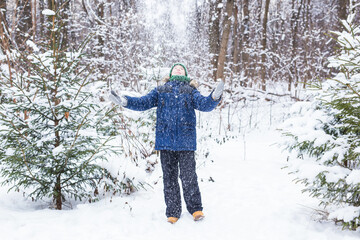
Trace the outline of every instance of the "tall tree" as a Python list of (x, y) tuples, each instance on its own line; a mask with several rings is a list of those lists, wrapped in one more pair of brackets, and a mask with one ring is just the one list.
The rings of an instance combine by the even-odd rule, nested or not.
[(212, 77), (216, 80), (217, 71), (218, 63), (218, 55), (220, 48), (220, 20), (221, 12), (222, 8), (220, 6), (221, 0), (212, 0), (210, 2), (209, 27), (209, 41), (210, 53), (212, 56), (211, 60), (212, 70)]
[(6, 0), (0, 0), (0, 53), (4, 53), (7, 48), (8, 41), (8, 37), (6, 33), (7, 21), (7, 4)]
[(270, 0), (265, 0), (265, 8), (263, 22), (262, 42), (262, 46), (261, 63), (261, 82), (262, 90), (265, 91), (266, 89), (266, 78), (265, 80), (267, 70), (265, 65), (266, 63), (266, 58), (267, 40), (267, 30), (268, 16)]
[(31, 6), (32, 12), (31, 10), (32, 16), (31, 14), (32, 18), (33, 32), (33, 39), (35, 42), (35, 39), (37, 31), (37, 2), (36, 0), (32, 0), (31, 2)]
[(15, 39), (19, 49), (24, 49), (25, 47), (25, 41), (31, 36), (32, 24), (32, 12), (31, 8), (32, 4), (31, 5), (32, 0), (19, 0), (17, 1), (18, 5), (16, 11), (17, 22), (15, 30), (16, 32)]
[(349, 1), (351, 0), (337, 0), (338, 2), (338, 18), (344, 20), (342, 19), (346, 19), (347, 15), (347, 10), (349, 5)]
[[(54, 34), (44, 48), (46, 52), (37, 54), (27, 52), (18, 60), (30, 68), (31, 75), (17, 78), (13, 88), (9, 87), (5, 82), (0, 82), (0, 87), (10, 98), (4, 100), (0, 107), (0, 125), (9, 126), (8, 131), (0, 131), (0, 159), (1, 163), (0, 174), (4, 180), (1, 184), (11, 184), (9, 189), (30, 188), (29, 196), (36, 200), (52, 196), (55, 209), (61, 210), (67, 198), (84, 199), (91, 201), (102, 187), (98, 185), (104, 178), (110, 185), (113, 178), (99, 163), (106, 159), (103, 154), (107, 152), (113, 152), (108, 143), (117, 133), (111, 116), (114, 116), (114, 110), (100, 105), (97, 101), (96, 94), (86, 87), (91, 81), (88, 77), (91, 71), (88, 66), (84, 66), (82, 48), (72, 52), (65, 51), (70, 49), (58, 49), (61, 34)], [(23, 78), (29, 78), (32, 82), (29, 92), (22, 82)], [(62, 22), (54, 19), (53, 31), (60, 31)], [(27, 118), (18, 113), (29, 111), (32, 118)], [(11, 149), (11, 154), (4, 154), (4, 149)], [(96, 91), (102, 91), (99, 84)], [(70, 116), (65, 113), (70, 112)]]
[[(105, 20), (105, 2), (100, 0), (96, 7), (97, 10), (96, 11), (97, 16), (100, 20), (100, 27), (102, 26)], [(98, 44), (97, 49), (98, 47), (97, 56), (98, 58), (102, 60), (104, 57), (103, 49), (105, 44), (104, 36), (102, 34), (98, 34), (97, 37)], [(101, 73), (103, 74), (106, 72), (104, 64), (101, 62), (99, 62), (98, 67)]]
[(304, 32), (308, 34), (304, 37), (304, 47), (303, 51), (304, 59), (304, 67), (303, 88), (305, 88), (308, 82), (309, 81), (310, 81), (312, 77), (312, 73), (314, 72), (311, 62), (312, 56), (311, 58), (312, 53), (310, 49), (311, 45), (310, 40), (310, 34), (312, 30), (312, 23), (310, 11), (311, 7), (311, 0), (307, 0), (304, 2), (306, 2), (303, 16), (303, 20)]
[(217, 68), (216, 79), (222, 79), (224, 82), (224, 70), (226, 58), (227, 49), (231, 28), (231, 19), (233, 11), (234, 1), (235, 0), (227, 0), (226, 7), (226, 13), (224, 17), (224, 22), (223, 33), (222, 33), (220, 49), (218, 57)]
[[(241, 48), (242, 58), (242, 66), (244, 77), (246, 80), (249, 74), (249, 57), (248, 48), (249, 44), (250, 26), (250, 19), (249, 4), (249, 0), (243, 0), (242, 4), (243, 16), (242, 24), (241, 29), (241, 34), (242, 38), (241, 42), (242, 42)], [(242, 84), (243, 86), (247, 86), (247, 82), (243, 82)]]
[(7, 16), (7, 4), (6, 0), (1, 0), (0, 3), (0, 55), (4, 54), (6, 57), (6, 61), (9, 73), (8, 77), (10, 81), (10, 82), (11, 87), (13, 83), (12, 79), (11, 62), (11, 60), (9, 55), (10, 49), (10, 36), (8, 27)]
[(39, 15), (39, 30), (38, 30), (41, 35), (43, 35), (45, 32), (44, 21), (45, 23), (44, 14), (43, 16), (42, 12), (45, 8), (45, 1), (38, 1), (39, 7), (38, 9), (40, 14)]
[(234, 5), (234, 12), (233, 17), (234, 15), (233, 34), (234, 38), (233, 43), (233, 71), (236, 75), (240, 70), (239, 65), (240, 46), (239, 48), (240, 43), (240, 39), (238, 30), (239, 28), (239, 16), (238, 3), (235, 2)]
[(297, 57), (298, 37), (299, 16), (305, 0), (301, 0), (297, 9), (297, 0), (292, 0), (292, 13), (290, 22), (291, 36), (291, 58), (290, 73), (289, 80), (288, 91), (291, 91), (292, 87), (292, 85), (296, 86), (298, 82), (298, 75), (297, 62), (296, 55)]
[(4, 22), (6, 23), (7, 15), (7, 1), (5, 0), (0, 0), (0, 19), (1, 23)]
[[(48, 0), (48, 8), (55, 11), (56, 10), (58, 11), (57, 15), (58, 14), (62, 22), (62, 27), (60, 32), (57, 33), (61, 35), (61, 41), (59, 41), (60, 47), (59, 45), (59, 49), (61, 49), (66, 48), (69, 44), (68, 39), (69, 41), (69, 27), (70, 29), (69, 22), (70, 1), (71, 0)], [(53, 33), (52, 27), (53, 25), (53, 17), (49, 18), (49, 34), (52, 35)]]

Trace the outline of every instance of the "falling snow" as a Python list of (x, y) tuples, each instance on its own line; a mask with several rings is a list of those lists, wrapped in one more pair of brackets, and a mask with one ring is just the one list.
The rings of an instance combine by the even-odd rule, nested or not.
[[(294, 104), (288, 99), (280, 102), (260, 100), (237, 106), (230, 106), (228, 110), (217, 109), (210, 113), (197, 113), (198, 148), (196, 155), (198, 180), (204, 209), (205, 219), (200, 222), (195, 222), (187, 211), (183, 196), (181, 218), (174, 226), (166, 222), (162, 175), (159, 157), (154, 154), (147, 160), (154, 165), (153, 172), (149, 173), (129, 161), (120, 161), (118, 157), (110, 155), (107, 162), (101, 165), (113, 174), (133, 176), (137, 181), (147, 183), (145, 188), (129, 195), (106, 196), (96, 203), (78, 202), (67, 202), (66, 211), (55, 211), (49, 208), (50, 198), (35, 202), (24, 197), (23, 190), (8, 193), (8, 186), (0, 186), (0, 226), (1, 238), (5, 240), (16, 240), (20, 239), (35, 240), (49, 239), (56, 240), (71, 239), (78, 240), (107, 239), (111, 240), (124, 239), (138, 240), (149, 239), (195, 239), (216, 240), (220, 239), (273, 240), (354, 240), (359, 238), (359, 230), (354, 232), (344, 231), (332, 222), (321, 221), (319, 201), (302, 193), (302, 186), (293, 183), (294, 176), (288, 175), (288, 171), (281, 169), (287, 165), (287, 155), (278, 145), (282, 140), (278, 129), (289, 116), (289, 111), (300, 111), (307, 103)], [(143, 11), (145, 26), (150, 29), (167, 29), (163, 18), (167, 16), (171, 26), (171, 32), (176, 34), (173, 46), (190, 44), (187, 38), (187, 17), (195, 0), (175, 1), (144, 0), (139, 11)], [(314, 139), (315, 135), (309, 135), (305, 128), (317, 126), (318, 122), (311, 119), (324, 117), (313, 111), (306, 122), (301, 118), (292, 120), (299, 124), (299, 131), (304, 130), (299, 138)], [(360, 213), (358, 206), (335, 210), (330, 217), (349, 220)], [(305, 177), (312, 177), (319, 172), (317, 166), (303, 164)], [(160, 41), (168, 32), (155, 31), (154, 36), (159, 44), (151, 47), (158, 53), (163, 46)], [(347, 183), (359, 183), (360, 171), (353, 171), (346, 179)], [(80, 135), (92, 137), (98, 136), (94, 130), (81, 130)], [(269, 86), (268, 91), (284, 93), (284, 86)], [(125, 110), (124, 115), (146, 118), (148, 113), (131, 113)], [(154, 138), (154, 130), (149, 127), (139, 129), (139, 133), (149, 133)], [(60, 145), (51, 151), (55, 157), (64, 150), (64, 146)], [(121, 89), (122, 95), (141, 96), (140, 92), (131, 92)], [(255, 90), (242, 93), (249, 100), (256, 95)], [(319, 134), (315, 137), (319, 144), (326, 141), (327, 137)], [(39, 48), (29, 39), (26, 44), (36, 52)], [(56, 15), (54, 11), (47, 9), (41, 12), (47, 16)], [(47, 140), (45, 136), (36, 143), (40, 148)], [(122, 136), (117, 136), (113, 142), (114, 146), (123, 140)], [(63, 101), (59, 106), (73, 106), (71, 101)], [(8, 68), (4, 65), (0, 65), (1, 72), (7, 74)], [(327, 176), (336, 180), (344, 172), (336, 171), (339, 175)], [(6, 156), (13, 154), (14, 150), (9, 148), (5, 152)], [(168, 72), (167, 68), (160, 68), (158, 72)], [(150, 153), (153, 149), (142, 143)], [(49, 64), (49, 73), (55, 71)], [(0, 60), (5, 60), (5, 56), (0, 54)], [(216, 7), (223, 8), (223, 2)], [(144, 70), (155, 71), (150, 67)], [(146, 165), (140, 161), (137, 165)], [(232, 122), (228, 127), (226, 121)], [(95, 91), (99, 86), (93, 86)], [(0, 130), (5, 129), (0, 124)], [(324, 156), (324, 162), (329, 156)]]

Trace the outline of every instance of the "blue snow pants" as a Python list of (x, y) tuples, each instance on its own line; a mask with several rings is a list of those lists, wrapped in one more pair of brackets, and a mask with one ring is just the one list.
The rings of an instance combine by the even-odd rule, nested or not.
[(166, 216), (179, 218), (182, 212), (180, 188), (178, 179), (179, 177), (179, 168), (180, 170), (180, 177), (182, 184), (184, 198), (188, 212), (192, 214), (197, 211), (202, 211), (201, 195), (198, 184), (197, 177), (195, 170), (196, 166), (195, 157), (195, 151), (180, 151), (160, 150), (160, 156), (163, 174), (164, 192), (166, 207)]

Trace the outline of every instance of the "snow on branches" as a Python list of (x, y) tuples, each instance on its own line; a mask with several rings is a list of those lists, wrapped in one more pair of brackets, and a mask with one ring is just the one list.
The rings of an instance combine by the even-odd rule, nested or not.
[(309, 192), (311, 196), (318, 198), (321, 204), (328, 208), (329, 212), (328, 218), (343, 222), (344, 228), (355, 229), (360, 226), (360, 113), (360, 28), (353, 23), (354, 16), (350, 15), (347, 21), (343, 21), (345, 29), (343, 32), (333, 32), (338, 35), (337, 40), (341, 50), (336, 55), (329, 58), (329, 66), (333, 67), (337, 73), (331, 78), (312, 87), (313, 102), (299, 103), (294, 106), (292, 113), (293, 117), (283, 124), (283, 133), (286, 138), (284, 145), (291, 152), (288, 164), (288, 170), (296, 175), (296, 181), (306, 184), (304, 191)]

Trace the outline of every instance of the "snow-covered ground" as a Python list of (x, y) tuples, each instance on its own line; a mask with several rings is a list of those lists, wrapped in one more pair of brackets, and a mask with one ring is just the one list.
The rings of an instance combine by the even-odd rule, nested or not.
[(200, 222), (194, 222), (183, 206), (183, 214), (179, 221), (173, 225), (166, 222), (161, 180), (155, 185), (153, 189), (143, 190), (129, 196), (108, 198), (92, 204), (79, 204), (72, 210), (59, 211), (47, 209), (39, 202), (35, 203), (24, 199), (20, 193), (7, 193), (4, 187), (0, 188), (0, 235), (2, 240), (35, 240), (50, 239), (55, 240), (74, 239), (79, 240), (106, 239), (110, 240), (125, 239), (182, 239), (240, 239), (255, 240), (259, 239), (290, 240), (308, 240), (343, 240), (358, 239), (359, 232), (342, 231), (340, 226), (336, 226), (330, 222), (318, 222), (313, 209), (318, 208), (317, 201), (301, 193), (301, 186), (293, 183), (286, 170), (282, 170), (286, 160), (286, 154), (281, 152), (276, 143), (280, 141), (280, 133), (275, 130), (276, 125), (270, 129), (252, 131), (235, 140), (228, 141), (222, 145), (214, 144), (211, 148), (211, 152), (206, 161), (199, 160), (198, 174), (206, 218)]

